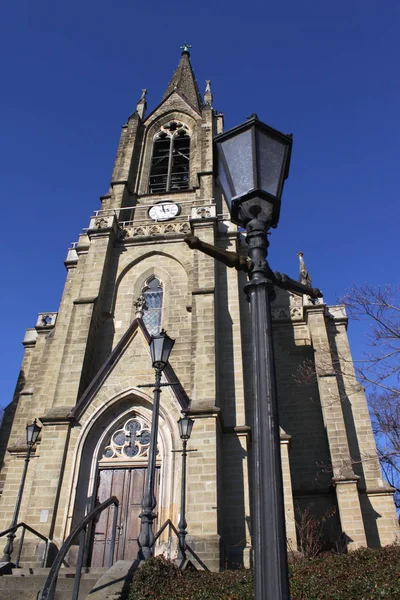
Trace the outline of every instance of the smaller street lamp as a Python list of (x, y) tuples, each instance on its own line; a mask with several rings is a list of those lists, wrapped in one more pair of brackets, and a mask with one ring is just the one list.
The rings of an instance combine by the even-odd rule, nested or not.
[(141, 527), (138, 542), (140, 548), (139, 553), (139, 558), (146, 560), (150, 559), (153, 554), (154, 537), (153, 528), (153, 522), (156, 516), (154, 512), (156, 505), (156, 499), (154, 491), (155, 487), (156, 460), (157, 448), (158, 427), (162, 372), (168, 363), (170, 354), (172, 350), (175, 340), (171, 339), (163, 329), (158, 335), (152, 337), (150, 343), (150, 349), (152, 361), (152, 365), (155, 370), (155, 375), (154, 396), (151, 428), (149, 450), (149, 454), (144, 493), (142, 501), (142, 511), (139, 517), (141, 520)]
[(182, 440), (182, 465), (181, 488), (181, 496), (180, 519), (178, 525), (179, 547), (178, 558), (183, 562), (186, 558), (186, 538), (187, 532), (186, 509), (186, 476), (187, 454), (187, 443), (190, 437), (194, 422), (186, 413), (183, 417), (178, 420), (178, 425), (180, 436)]
[[(13, 516), (10, 528), (14, 528), (17, 524), (26, 478), (28, 466), (31, 456), (33, 446), (37, 443), (41, 428), (37, 423), (36, 418), (32, 424), (28, 424), (26, 427), (26, 437), (27, 453), (25, 458), (25, 462), (20, 484)], [(7, 543), (4, 549), (4, 554), (2, 558), (2, 562), (10, 562), (13, 551), (13, 543), (16, 536), (15, 533), (15, 529), (7, 535)]]
[(150, 344), (150, 349), (153, 366), (156, 370), (162, 371), (165, 367), (168, 362), (170, 354), (172, 350), (175, 340), (171, 339), (163, 329), (158, 335), (152, 337)]

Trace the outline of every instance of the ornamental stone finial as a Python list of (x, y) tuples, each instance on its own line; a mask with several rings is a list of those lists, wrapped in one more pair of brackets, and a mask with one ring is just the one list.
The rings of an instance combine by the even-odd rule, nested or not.
[(136, 310), (135, 317), (136, 318), (143, 318), (144, 312), (147, 308), (145, 297), (142, 293), (134, 303), (133, 303)]
[(299, 256), (300, 269), (299, 282), (309, 287), (312, 287), (312, 280), (306, 267), (304, 262), (303, 255), (304, 257), (303, 252), (299, 251), (297, 254), (298, 258)]
[(142, 120), (147, 106), (146, 96), (147, 94), (147, 89), (143, 88), (142, 91), (141, 96), (138, 102), (136, 107), (136, 111)]
[(213, 98), (211, 90), (211, 80), (206, 80), (206, 86), (204, 96), (204, 101), (205, 105), (212, 106), (212, 98)]

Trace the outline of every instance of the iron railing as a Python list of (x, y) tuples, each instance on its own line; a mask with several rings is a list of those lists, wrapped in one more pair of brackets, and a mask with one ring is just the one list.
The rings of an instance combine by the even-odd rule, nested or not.
[[(79, 536), (79, 547), (75, 574), (73, 591), (71, 600), (78, 600), (80, 582), (86, 544), (86, 535), (88, 525), (98, 517), (100, 513), (112, 504), (114, 505), (114, 510), (111, 539), (109, 561), (109, 567), (113, 566), (115, 547), (119, 501), (114, 495), (98, 506), (87, 515), (72, 531), (60, 549), (56, 556), (38, 600), (53, 600), (56, 588), (58, 575), (66, 555), (74, 540)], [(169, 518), (155, 534), (153, 546), (168, 526), (169, 528), (169, 538), (172, 530), (180, 543), (179, 532)], [(209, 571), (206, 565), (185, 541), (185, 546), (182, 550), (189, 553), (198, 563), (204, 570)], [(182, 567), (186, 559), (184, 557), (179, 566)]]
[[(180, 569), (186, 561), (185, 554), (187, 552), (189, 552), (205, 571), (209, 571), (208, 567), (204, 563), (188, 544), (187, 544), (185, 540), (184, 547), (185, 548), (181, 548), (184, 557), (179, 565)], [(169, 527), (169, 536), (171, 531), (171, 529), (176, 536), (178, 540), (178, 544), (182, 543), (181, 542), (178, 531), (170, 519), (167, 519), (155, 535), (153, 546), (157, 540), (165, 530), (168, 525)]]
[(98, 517), (101, 512), (113, 504), (114, 509), (111, 538), (109, 562), (109, 568), (113, 565), (116, 536), (118, 511), (119, 501), (114, 495), (107, 500), (99, 505), (88, 514), (71, 532), (63, 544), (55, 558), (41, 593), (39, 600), (53, 600), (56, 588), (59, 571), (63, 563), (64, 559), (74, 540), (79, 536), (79, 547), (75, 574), (73, 591), (71, 600), (78, 600), (80, 582), (86, 544), (86, 537), (88, 525)]
[(49, 539), (25, 523), (21, 522), (1, 532), (0, 533), (0, 538), (10, 533), (15, 533), (18, 528), (22, 527), (22, 531), (20, 539), (18, 545), (17, 555), (15, 565), (17, 569), (19, 566), (25, 535), (26, 529), (34, 535), (43, 540), (45, 544), (41, 566), (44, 567), (45, 565), (47, 554), (48, 549)]

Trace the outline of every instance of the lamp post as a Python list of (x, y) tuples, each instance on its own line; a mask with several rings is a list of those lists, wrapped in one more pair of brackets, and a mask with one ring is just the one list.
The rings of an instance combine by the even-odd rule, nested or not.
[[(21, 505), (28, 467), (33, 447), (37, 442), (41, 428), (37, 423), (36, 418), (32, 424), (26, 425), (26, 437), (27, 453), (25, 458), (25, 462), (17, 497), (13, 516), (10, 528), (14, 527), (17, 525), (19, 513)], [(2, 562), (10, 562), (13, 551), (13, 543), (16, 536), (15, 531), (11, 531), (7, 536), (7, 543), (4, 549), (4, 553), (2, 558)]]
[(141, 521), (140, 533), (138, 539), (139, 549), (139, 558), (146, 560), (150, 559), (153, 554), (152, 548), (154, 544), (153, 522), (156, 516), (154, 512), (156, 505), (156, 500), (154, 491), (155, 487), (156, 461), (160, 397), (161, 389), (161, 378), (162, 372), (167, 364), (174, 342), (163, 329), (158, 335), (152, 337), (150, 344), (150, 348), (152, 360), (152, 365), (155, 370), (155, 377), (154, 394), (148, 464), (145, 483), (144, 493), (142, 501), (142, 511), (139, 517)]
[(245, 123), (215, 138), (218, 163), (218, 180), (230, 209), (232, 222), (246, 228), (250, 264), (245, 292), (250, 303), (253, 340), (254, 404), (253, 443), (253, 539), (255, 574), (255, 599), (260, 600), (289, 600), (287, 556), (277, 399), (272, 334), (272, 322), (270, 304), (274, 294), (270, 268), (266, 260), (268, 244), (267, 237), (268, 230), (278, 224), (283, 184), (288, 175), (292, 142), (292, 137), (282, 134), (259, 121), (256, 115), (252, 115)]
[(178, 559), (184, 561), (186, 558), (186, 538), (187, 532), (186, 509), (186, 478), (187, 444), (190, 437), (194, 422), (195, 421), (185, 414), (185, 416), (178, 420), (178, 424), (180, 436), (182, 440), (182, 465), (181, 488), (181, 496), (180, 519), (178, 525), (179, 546)]
[(292, 136), (283, 134), (261, 122), (256, 115), (252, 115), (246, 122), (220, 135), (215, 138), (216, 161), (216, 174), (230, 211), (232, 222), (247, 229), (248, 259), (235, 253), (222, 250), (191, 235), (186, 236), (185, 240), (189, 246), (217, 259), (226, 265), (248, 273), (248, 282), (245, 289), (250, 304), (253, 345), (254, 421), (252, 431), (253, 449), (253, 541), (255, 572), (255, 600), (288, 600), (289, 593), (283, 488), (280, 455), (280, 442), (272, 334), (271, 301), (274, 297), (274, 286), (308, 295), (313, 298), (322, 297), (320, 290), (303, 285), (283, 274), (272, 272), (266, 259), (268, 246), (267, 235), (269, 229), (278, 225), (283, 185), (288, 175), (292, 143)]

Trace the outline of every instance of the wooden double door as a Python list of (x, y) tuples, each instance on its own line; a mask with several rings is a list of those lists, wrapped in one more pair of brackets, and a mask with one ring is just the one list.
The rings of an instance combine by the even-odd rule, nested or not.
[[(116, 540), (114, 555), (114, 560), (135, 560), (138, 552), (138, 544), (137, 540), (140, 530), (140, 514), (147, 468), (130, 468), (108, 469), (104, 468), (99, 471), (97, 494), (97, 500), (100, 504), (112, 496), (116, 496), (119, 501)], [(112, 506), (102, 512), (99, 519), (94, 528), (93, 537), (91, 567), (109, 566), (114, 506)], [(158, 499), (159, 479), (159, 467), (157, 470), (155, 495)], [(157, 518), (154, 522), (154, 532), (157, 528)]]

